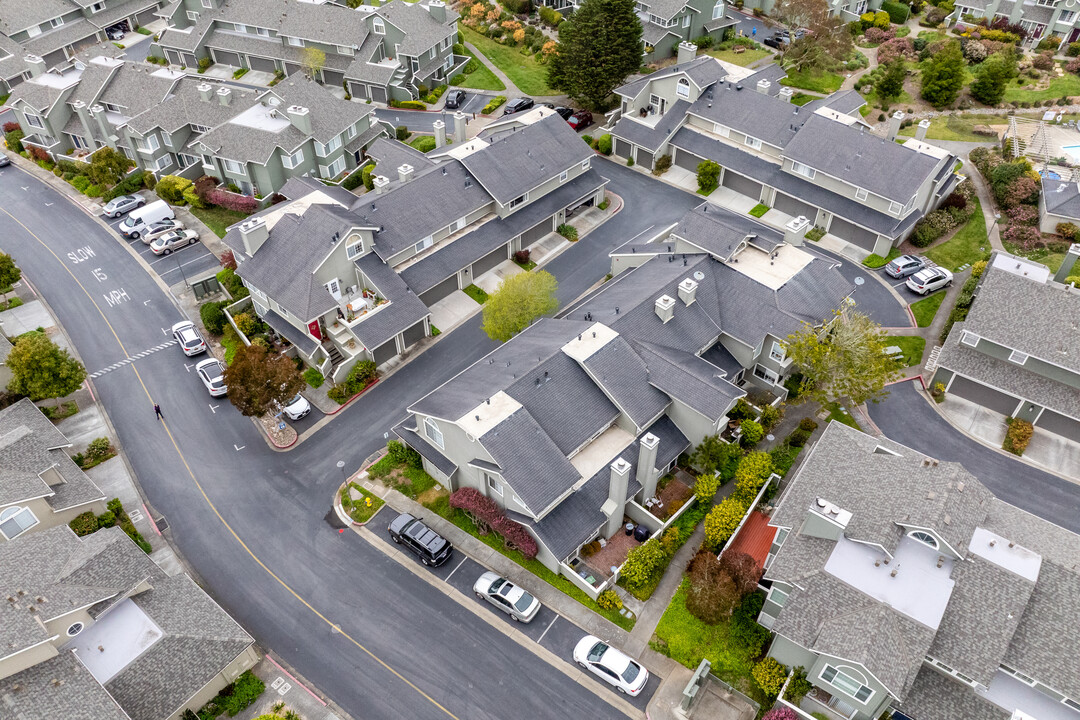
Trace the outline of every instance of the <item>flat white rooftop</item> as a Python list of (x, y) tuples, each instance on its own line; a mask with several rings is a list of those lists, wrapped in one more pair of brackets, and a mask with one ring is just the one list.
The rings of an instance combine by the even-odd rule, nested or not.
[(1043, 265), (1010, 255), (998, 253), (994, 256), (993, 267), (1043, 283), (1046, 283), (1050, 276), (1050, 270)]
[(633, 442), (635, 436), (614, 424), (570, 459), (571, 463), (586, 481), (603, 468), (611, 464), (619, 453)]
[(749, 247), (736, 255), (738, 262), (726, 262), (729, 267), (774, 290), (778, 290), (813, 260), (813, 256), (799, 248), (789, 245), (781, 245), (775, 252), (775, 258), (767, 253), (754, 247)]
[(617, 332), (604, 324), (596, 322), (587, 330), (564, 345), (561, 350), (571, 358), (579, 362), (583, 362), (618, 336)]
[(933, 629), (937, 629), (952, 593), (954, 582), (951, 578), (952, 561), (946, 558), (940, 568), (936, 567), (940, 552), (906, 536), (898, 544), (893, 558), (885, 565), (887, 557), (881, 549), (841, 537), (825, 565), (825, 571), (842, 581), (914, 620)]
[(1014, 713), (1013, 720), (1080, 720), (1080, 712), (1045, 694), (1003, 671), (998, 670), (993, 677), (987, 691), (976, 690), (977, 693), (1006, 711)]
[(503, 391), (499, 391), (488, 400), (482, 403), (456, 421), (459, 426), (475, 438), (479, 438), (489, 431), (522, 407), (520, 403)]
[(65, 650), (74, 650), (79, 658), (99, 683), (105, 684), (145, 652), (164, 636), (163, 631), (131, 599), (125, 599), (95, 623), (86, 629), (65, 646)]
[(969, 551), (996, 565), (1032, 582), (1037, 582), (1041, 567), (1041, 555), (1018, 545), (1010, 546), (1010, 540), (978, 526), (974, 532), (968, 547)]
[(263, 131), (278, 133), (291, 126), (291, 122), (283, 111), (258, 103), (256, 103), (231, 119), (229, 123)]

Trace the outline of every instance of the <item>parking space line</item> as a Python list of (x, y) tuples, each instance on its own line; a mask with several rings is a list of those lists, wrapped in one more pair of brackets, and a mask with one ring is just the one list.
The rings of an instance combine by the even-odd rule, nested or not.
[(463, 557), (456, 567), (452, 570), (445, 580), (448, 583), (450, 579), (454, 574), (466, 561), (469, 558), (467, 557)]
[(557, 613), (556, 612), (555, 616), (541, 635), (536, 642), (539, 645), (550, 629), (562, 616)]
[[(163, 260), (167, 259), (171, 259), (171, 256), (178, 253), (193, 247), (189, 245), (174, 251), (168, 255), (163, 255), (159, 257), (155, 260), (150, 262), (150, 265), (153, 265)], [(210, 254), (209, 252), (207, 249), (207, 253)]]
[[(184, 263), (180, 263), (178, 267), (185, 267), (189, 265), (204, 259), (207, 257), (215, 257), (215, 262), (219, 262), (216, 257), (211, 254), (213, 253), (207, 253), (207, 255), (197, 257), (194, 259)], [(163, 276), (178, 269), (177, 267), (174, 267), (169, 270), (164, 271), (159, 273), (159, 275)]]

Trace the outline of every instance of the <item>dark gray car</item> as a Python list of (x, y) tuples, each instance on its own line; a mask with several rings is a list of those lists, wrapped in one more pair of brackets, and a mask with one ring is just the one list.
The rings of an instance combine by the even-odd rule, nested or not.
[(425, 565), (438, 567), (443, 564), (450, 558), (453, 548), (450, 542), (440, 536), (418, 519), (404, 512), (389, 523), (388, 529), (389, 535), (394, 542), (403, 545), (420, 558), (421, 562)]
[(906, 277), (915, 273), (922, 269), (926, 266), (926, 259), (916, 256), (906, 255), (902, 255), (889, 262), (885, 267), (885, 271), (889, 276), (899, 279)]

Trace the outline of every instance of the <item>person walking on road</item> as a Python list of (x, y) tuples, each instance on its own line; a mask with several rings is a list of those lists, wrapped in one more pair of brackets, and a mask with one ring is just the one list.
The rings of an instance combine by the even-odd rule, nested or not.
[(757, 29), (755, 25), (752, 29), (752, 37), (756, 37)]
[(155, 403), (154, 405), (154, 409), (156, 414), (156, 418), (163, 419), (163, 414), (162, 412), (159, 404)]

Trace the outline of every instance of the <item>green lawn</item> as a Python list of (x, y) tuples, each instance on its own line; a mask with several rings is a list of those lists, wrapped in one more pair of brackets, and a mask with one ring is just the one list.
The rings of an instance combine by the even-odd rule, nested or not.
[[(365, 523), (373, 517), (384, 504), (382, 499), (361, 487), (354, 482), (342, 491), (342, 499), (343, 505), (354, 522)], [(349, 492), (349, 488), (356, 490), (362, 497), (353, 501)]]
[(220, 237), (224, 237), (227, 227), (244, 219), (248, 215), (236, 211), (228, 210), (217, 206), (204, 209), (191, 208), (191, 212), (209, 228), (213, 232)]
[(898, 247), (893, 247), (885, 257), (873, 253), (863, 259), (863, 265), (872, 269), (877, 269), (886, 265), (901, 254)]
[(518, 47), (504, 46), (463, 25), (458, 25), (465, 41), (472, 44), (497, 67), (504, 72), (521, 91), (529, 95), (542, 96), (554, 95), (558, 92), (547, 85), (547, 67), (541, 64), (532, 56), (520, 54)]
[[(984, 125), (991, 122), (1000, 123), (1003, 116), (971, 115), (939, 117), (932, 119), (926, 135), (927, 139), (951, 141), (976, 142), (994, 142), (995, 138), (974, 133), (972, 128), (977, 125)], [(914, 136), (918, 125), (914, 124), (900, 130), (900, 135), (909, 137)]]
[(921, 300), (911, 304), (910, 308), (915, 318), (918, 327), (929, 327), (932, 323), (946, 295), (945, 291), (941, 291)]
[(987, 235), (987, 229), (979, 201), (977, 197), (974, 201), (975, 209), (969, 221), (963, 225), (949, 241), (925, 251), (924, 255), (938, 265), (954, 271), (965, 264), (971, 264), (977, 261), (987, 259), (990, 254), (990, 247)]
[[(506, 89), (505, 84), (497, 77), (479, 60), (477, 60), (478, 68), (473, 72), (464, 76), (464, 81), (455, 87), (470, 89), (496, 91), (501, 91)], [(471, 57), (475, 58), (474, 54), (466, 48), (465, 54)]]
[(711, 50), (706, 52), (706, 54), (723, 61), (740, 66), (748, 66), (759, 60), (770, 56), (771, 53), (763, 49), (753, 49), (747, 48), (744, 52), (736, 54), (733, 49), (723, 50)]
[(799, 92), (792, 94), (791, 103), (795, 105), (802, 106), (818, 98), (817, 96)]
[(726, 621), (713, 625), (706, 624), (690, 613), (685, 604), (690, 581), (685, 578), (655, 629), (654, 642), (664, 654), (688, 668), (696, 668), (703, 657), (710, 660), (713, 674), (759, 702), (766, 708), (770, 705), (750, 673), (755, 659), (731, 635), (731, 623)]
[(1003, 102), (1027, 102), (1040, 101), (1059, 98), (1063, 96), (1071, 96), (1080, 95), (1080, 76), (1066, 71), (1062, 77), (1052, 76), (1049, 86), (1046, 90), (1037, 91), (1025, 90), (1014, 82), (1010, 82), (1003, 97)]
[[(888, 344), (897, 346), (901, 348), (903, 352), (903, 361), (905, 367), (920, 365), (925, 348), (925, 339), (917, 336), (889, 336), (887, 339)], [(944, 297), (944, 292), (938, 294)]]
[(814, 92), (823, 93), (832, 93), (839, 89), (845, 79), (841, 75), (825, 71), (795, 71), (790, 73), (782, 80), (780, 84)]
[(859, 425), (846, 410), (844, 407), (837, 402), (833, 401), (826, 404), (822, 407), (830, 413), (826, 421), (836, 421), (857, 429), (861, 429)]
[(1005, 242), (1004, 245), (1006, 250), (1012, 254), (1021, 256), (1046, 265), (1052, 272), (1056, 272), (1063, 262), (1065, 257), (1066, 252), (1056, 252), (1045, 247), (1038, 247), (1031, 250), (1024, 250), (1013, 244)]
[(420, 152), (425, 153), (429, 152), (435, 149), (436, 145), (436, 141), (433, 136), (419, 135), (408, 141), (408, 145), (409, 145)]
[(467, 295), (479, 304), (484, 304), (488, 298), (488, 294), (481, 288), (473, 284), (471, 284), (463, 289), (466, 295)]
[(749, 212), (750, 215), (756, 218), (760, 218), (770, 210), (769, 206), (759, 203), (753, 208)]

